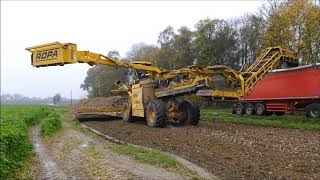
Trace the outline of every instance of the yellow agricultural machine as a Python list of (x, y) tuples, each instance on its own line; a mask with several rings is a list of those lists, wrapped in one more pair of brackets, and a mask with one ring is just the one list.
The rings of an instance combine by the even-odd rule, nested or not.
[[(128, 63), (130, 62), (117, 61), (103, 55), (87, 51), (78, 51), (76, 44), (55, 42), (47, 44), (25, 48), (32, 53), (31, 60), (34, 67), (58, 66), (62, 66), (66, 64), (82, 63), (86, 63), (90, 65), (106, 65), (116, 67), (132, 68), (133, 74), (133, 82), (129, 85), (125, 85), (119, 81), (115, 82), (120, 88), (112, 92), (117, 93), (126, 93), (128, 96), (128, 102), (124, 104), (121, 114), (124, 121), (132, 122), (135, 117), (145, 117), (149, 127), (165, 127), (168, 121), (178, 124), (189, 124), (198, 125), (200, 115), (199, 108), (196, 104), (181, 97), (186, 94), (195, 93), (200, 89), (208, 86), (209, 77), (198, 75), (197, 70), (191, 67), (172, 71), (167, 71), (163, 69), (151, 66), (151, 62), (141, 62), (143, 61)], [(119, 110), (114, 110), (110, 112), (88, 110), (80, 111), (80, 115), (98, 114), (117, 115)]]
[(165, 127), (168, 121), (178, 124), (190, 124), (194, 125), (198, 124), (200, 115), (199, 107), (194, 103), (188, 100), (182, 98), (183, 95), (195, 93), (199, 96), (206, 97), (216, 100), (223, 100), (228, 99), (237, 101), (241, 97), (250, 92), (257, 82), (262, 79), (268, 71), (284, 65), (288, 66), (297, 66), (298, 61), (294, 52), (286, 50), (280, 47), (273, 47), (267, 48), (262, 51), (257, 59), (252, 65), (240, 72), (225, 66), (221, 65), (206, 67), (193, 66), (171, 71), (152, 66), (150, 62), (137, 61), (132, 63), (121, 61), (117, 61), (103, 55), (87, 51), (78, 51), (76, 44), (56, 42), (25, 48), (32, 53), (31, 57), (32, 65), (36, 67), (57, 66), (62, 66), (66, 64), (82, 63), (86, 63), (90, 65), (106, 65), (116, 67), (132, 68), (133, 80), (128, 86), (119, 81), (115, 82), (120, 87), (112, 92), (118, 94), (124, 93), (128, 95), (128, 102), (124, 104), (123, 110), (87, 110), (79, 111), (79, 115), (101, 114), (112, 115), (117, 115), (121, 114), (124, 121), (132, 122), (135, 117), (145, 117), (149, 127)]

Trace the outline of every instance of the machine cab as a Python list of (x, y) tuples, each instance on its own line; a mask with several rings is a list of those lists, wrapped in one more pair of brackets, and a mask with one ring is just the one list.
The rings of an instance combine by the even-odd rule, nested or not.
[[(140, 70), (132, 69), (132, 75), (133, 80), (137, 81), (140, 80), (147, 78), (151, 75), (147, 74), (147, 72)], [(149, 61), (135, 61), (131, 64), (143, 65), (147, 66), (151, 66), (153, 64)]]

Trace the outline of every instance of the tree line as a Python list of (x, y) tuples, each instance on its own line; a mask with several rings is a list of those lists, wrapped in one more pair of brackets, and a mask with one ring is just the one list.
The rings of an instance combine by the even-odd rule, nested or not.
[[(115, 59), (128, 61), (145, 60), (151, 61), (153, 65), (164, 69), (171, 70), (193, 65), (209, 66), (214, 65), (225, 65), (238, 70), (245, 64), (251, 64), (256, 58), (258, 53), (263, 49), (270, 46), (279, 46), (297, 52), (301, 64), (308, 64), (316, 62), (320, 62), (320, 9), (319, 2), (312, 0), (288, 0), (284, 1), (270, 0), (261, 7), (255, 13), (232, 19), (214, 19), (206, 18), (198, 21), (195, 25), (193, 31), (189, 27), (183, 26), (176, 30), (169, 26), (159, 33), (157, 45), (141, 43), (134, 44), (128, 52), (122, 59), (117, 51), (110, 51), (107, 55)], [(110, 95), (110, 90), (116, 88), (113, 84), (116, 80), (120, 79), (126, 82), (128, 73), (126, 69), (122, 69), (114, 70), (114, 67), (99, 66), (99, 65), (88, 70), (86, 79), (80, 88), (88, 91), (90, 97), (104, 97)]]
[[(0, 103), (3, 104), (42, 104), (47, 105), (52, 104), (56, 105), (57, 104), (68, 104), (70, 103), (70, 99), (62, 97), (59, 93), (56, 93), (54, 96), (50, 97), (43, 98), (37, 97), (29, 97), (19, 94), (1, 94), (0, 99)], [(80, 101), (77, 99), (73, 101)]]

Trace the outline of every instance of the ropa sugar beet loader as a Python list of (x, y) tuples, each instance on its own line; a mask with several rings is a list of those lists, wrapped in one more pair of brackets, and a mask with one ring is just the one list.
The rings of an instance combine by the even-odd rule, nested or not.
[(184, 100), (181, 96), (188, 94), (194, 93), (198, 90), (207, 86), (209, 77), (198, 75), (197, 70), (191, 67), (172, 71), (167, 71), (160, 68), (151, 66), (151, 62), (145, 62), (139, 61), (130, 63), (121, 61), (117, 61), (103, 55), (86, 51), (78, 51), (76, 44), (55, 42), (32, 47), (25, 49), (32, 53), (31, 57), (32, 65), (35, 67), (58, 66), (62, 66), (66, 64), (82, 63), (86, 63), (90, 65), (106, 65), (116, 67), (130, 68), (132, 70), (133, 80), (130, 85), (125, 85), (119, 81), (115, 82), (120, 88), (112, 92), (116, 94), (126, 94), (128, 97), (128, 102), (124, 106), (122, 110), (118, 109), (110, 110), (96, 108), (95, 110), (89, 109), (84, 109), (79, 112), (78, 116), (93, 115), (97, 115), (102, 114), (115, 116), (121, 114), (124, 121), (130, 122), (134, 121), (134, 117), (145, 117), (149, 127), (165, 127), (168, 121), (178, 124), (187, 124), (198, 125), (200, 114), (199, 107), (194, 103), (188, 100)]

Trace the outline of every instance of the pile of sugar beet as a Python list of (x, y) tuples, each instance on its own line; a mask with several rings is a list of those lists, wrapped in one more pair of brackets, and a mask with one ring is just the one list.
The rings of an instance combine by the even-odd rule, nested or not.
[(73, 105), (70, 109), (67, 116), (75, 118), (76, 116), (79, 111), (90, 110), (104, 110), (108, 111), (109, 110), (120, 109), (120, 111), (123, 107), (123, 104), (128, 101), (126, 96), (109, 96), (111, 97), (102, 98), (104, 97), (93, 98), (80, 100), (78, 103)]

